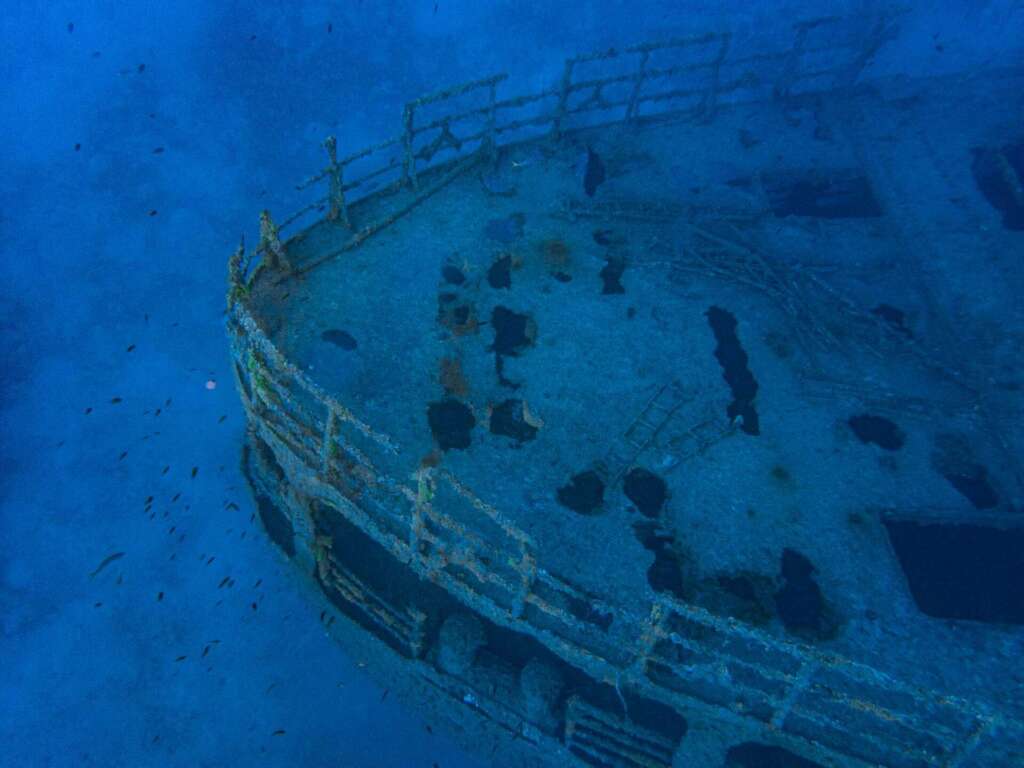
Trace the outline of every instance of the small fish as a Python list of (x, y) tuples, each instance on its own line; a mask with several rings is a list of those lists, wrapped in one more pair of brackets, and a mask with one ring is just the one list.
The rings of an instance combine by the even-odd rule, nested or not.
[(327, 32), (328, 34), (332, 33), (333, 29), (333, 24), (328, 22), (327, 27)]
[(136, 344), (132, 344), (127, 347), (126, 351), (130, 353), (136, 349)]
[(111, 404), (118, 404), (122, 402), (124, 400), (120, 397), (113, 397), (110, 401)]
[(201, 658), (205, 658), (208, 654), (210, 650), (211, 646), (210, 645), (206, 645), (202, 653)]
[(175, 662), (179, 662), (183, 661), (187, 659), (187, 655), (183, 655), (178, 657), (175, 659)]
[(225, 577), (220, 583), (218, 586), (218, 589), (222, 588), (229, 582), (230, 578), (231, 577)]
[(169, 535), (173, 535), (176, 529), (176, 526), (173, 526), (169, 529), (168, 534)]
[(330, 616), (327, 623), (327, 627), (330, 628), (334, 622), (336, 618), (334, 615)]
[(380, 699), (380, 702), (383, 703), (386, 699), (390, 691), (389, 687), (388, 689), (385, 689)]
[(66, 441), (64, 440), (60, 440), (62, 441), (58, 442), (57, 447), (58, 448), (62, 447), (65, 443)]
[(283, 729), (279, 729), (274, 731), (272, 735), (274, 736), (285, 735), (287, 732)]
[(191, 470), (191, 478), (195, 478), (198, 472), (199, 468), (194, 466)]
[(226, 415), (222, 415), (218, 420), (218, 424), (222, 423), (226, 420), (227, 416)]
[(112, 562), (121, 558), (126, 554), (123, 552), (116, 552), (110, 555), (109, 555), (102, 561), (100, 563), (94, 571), (89, 574), (89, 579), (93, 578), (97, 575)]
[[(168, 398), (165, 402), (165, 407), (169, 407), (170, 406), (172, 402), (171, 398)], [(177, 323), (174, 324), (177, 325)]]
[(85, 407), (84, 414), (86, 415), (90, 415), (93, 410), (93, 408), (91, 407), (87, 407), (86, 409)]
[(261, 578), (257, 580), (253, 587), (254, 589), (259, 587), (262, 583), (262, 579)]
[(165, 148), (161, 146), (154, 148), (152, 151), (153, 154), (162, 154), (165, 150)]
[(98, 608), (102, 606), (103, 604), (102, 602), (98, 602), (94, 604), (94, 608)]
[(226, 510), (239, 510), (239, 509), (238, 505), (233, 502), (229, 502), (225, 507)]
[(211, 556), (207, 561), (206, 564), (207, 566), (211, 564), (215, 560), (215, 556)]
[(155, 217), (158, 213), (159, 212), (155, 209), (151, 209), (148, 214), (151, 217)]
[(181, 494), (180, 492), (174, 495), (171, 500), (173, 504), (175, 502), (180, 498)]
[(128, 455), (128, 451), (125, 451), (120, 454), (119, 461), (124, 459)]
[(154, 413), (155, 418), (156, 417), (158, 417), (161, 415), (162, 411), (162, 409), (161, 408), (157, 408)]
[(102, 53), (99, 51), (93, 51), (91, 54), (92, 58), (97, 59), (101, 57)]
[(428, 724), (425, 725), (426, 730), (429, 734), (433, 735), (433, 731), (431, 726)]
[(68, 34), (69, 33), (73, 33), (74, 29), (75, 26), (73, 22), (68, 22), (67, 27)]
[(323, 623), (326, 616), (326, 610), (323, 610), (320, 615), (320, 622)]
[(254, 612), (257, 611), (257, 607), (258, 607), (256, 602), (252, 602), (251, 604), (251, 608)]
[(157, 600), (158, 602), (162, 601), (164, 596), (164, 591), (163, 593), (162, 591), (158, 593)]
[(166, 475), (170, 468), (170, 466), (168, 465), (164, 467), (161, 473), (162, 475)]
[(77, 143), (74, 145), (74, 149), (76, 152), (80, 151), (82, 145), (80, 144), (82, 143)]
[(141, 73), (145, 71), (146, 66), (144, 63), (140, 63), (137, 68), (137, 72)]
[(146, 505), (151, 504), (154, 499), (154, 496), (150, 495), (151, 496), (148, 496), (145, 502)]

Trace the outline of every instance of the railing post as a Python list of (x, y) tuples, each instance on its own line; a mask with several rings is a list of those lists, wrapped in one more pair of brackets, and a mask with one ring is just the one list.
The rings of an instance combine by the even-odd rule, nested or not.
[(338, 419), (334, 408), (329, 408), (321, 445), (321, 474), (326, 476), (332, 456), (337, 429)]
[(339, 220), (347, 229), (351, 229), (351, 225), (344, 196), (343, 181), (343, 167), (337, 163), (337, 144), (336, 137), (330, 135), (324, 142), (324, 147), (327, 151), (330, 163), (328, 175), (329, 183), (329, 211), (327, 217), (329, 221)]
[(413, 103), (409, 103), (404, 106), (403, 117), (403, 145), (404, 151), (402, 184), (410, 186), (414, 190), (418, 190), (418, 182), (416, 177), (415, 160), (412, 147), (414, 135), (413, 131), (414, 109)]
[(482, 147), (482, 151), (483, 155), (493, 161), (497, 158), (496, 112), (497, 81), (495, 80), (490, 83), (489, 90), (489, 99), (486, 126), (486, 133)]
[(645, 49), (642, 54), (641, 60), (635, 84), (631, 94), (624, 121), (628, 123), (635, 119), (639, 97), (643, 82), (645, 78), (646, 68), (649, 59), (650, 51)]
[(571, 88), (572, 77), (575, 60), (570, 59), (565, 62), (561, 84), (559, 97), (559, 101), (553, 121), (551, 138), (556, 141), (561, 137), (561, 133), (562, 123), (566, 116), (569, 96)]
[(523, 615), (527, 599), (532, 590), (537, 571), (537, 564), (535, 556), (530, 552), (525, 541), (520, 541), (521, 558), (517, 567), (521, 580), (521, 588), (512, 608), (513, 617), (519, 618)]
[(240, 240), (240, 244), (234, 253), (229, 257), (228, 266), (228, 274), (229, 278), (228, 282), (227, 305), (229, 311), (237, 301), (243, 298), (245, 291), (243, 263), (245, 251), (244, 234)]
[(701, 112), (700, 122), (707, 123), (712, 121), (715, 115), (720, 81), (720, 69), (728, 53), (731, 41), (731, 34), (726, 33), (721, 36), (718, 52), (712, 64), (711, 81), (700, 108)]
[(657, 644), (664, 636), (664, 625), (669, 615), (665, 605), (657, 599), (652, 605), (651, 610), (646, 620), (642, 622), (641, 631), (636, 650), (636, 655), (628, 667), (629, 671), (641, 677), (646, 674), (648, 659)]
[(274, 223), (268, 210), (263, 210), (260, 215), (260, 239), (259, 248), (268, 259), (268, 265), (273, 269), (288, 272), (292, 270), (287, 258), (284, 247), (279, 238), (278, 228)]

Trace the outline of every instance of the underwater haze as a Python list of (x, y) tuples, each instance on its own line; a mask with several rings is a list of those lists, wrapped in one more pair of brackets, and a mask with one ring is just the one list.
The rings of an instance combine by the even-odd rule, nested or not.
[[(214, 766), (426, 768), (538, 765), (725, 768), (1024, 766), (1024, 371), (1024, 3), (1020, 0), (357, 0), (310, 2), (14, 2), (0, 14), (0, 450), (0, 766)], [(464, 598), (451, 563), (465, 548), (438, 548), (407, 583), (402, 558), (378, 560), (394, 593), (429, 588), (421, 663), (433, 696), (392, 676), (402, 660), (381, 661), (369, 620), (324, 588), (323, 541), (341, 558), (340, 533), (312, 512), (307, 563), (288, 509), (292, 468), (279, 456), (260, 472), (263, 375), (237, 355), (243, 315), (243, 303), (278, 350), (370, 424), (416, 453), (394, 485), (428, 510), (437, 465), (459, 476), (530, 535), (542, 567), (576, 585), (558, 599), (529, 589), (508, 621), (499, 598)], [(325, 180), (294, 243), (261, 226), (261, 210), (280, 223), (314, 198), (296, 187), (328, 164), (323, 140), (334, 135), (340, 157), (402, 134), (404, 106), (423, 95), (502, 72), (500, 98), (551, 91), (554, 110), (570, 57), (704, 35), (729, 33), (730, 51), (793, 51), (800, 22), (823, 17), (866, 43), (843, 61), (843, 81), (729, 102), (724, 72), (690, 117), (660, 120), (653, 98), (635, 134), (621, 132), (621, 115), (563, 125), (532, 144), (483, 146), (489, 167), (431, 187), (432, 148), (403, 156), (424, 169), (419, 183), (394, 160), (397, 214), (349, 199), (356, 235), (339, 261), (313, 225), (337, 199)], [(765, 654), (721, 663), (705, 687), (678, 681), (702, 662), (681, 647), (744, 625)], [(663, 624), (638, 665), (601, 666), (641, 633), (624, 616), (662, 617), (660, 597), (707, 623), (706, 635)], [(843, 688), (829, 654), (884, 671), (844, 698), (868, 701), (851, 716), (835, 700), (797, 727), (802, 697)], [(550, 616), (526, 621), (543, 598), (587, 628), (600, 662), (578, 664)], [(558, 687), (538, 710), (519, 688), (528, 656), (558, 669)], [(870, 699), (889, 677), (966, 702), (947, 722), (936, 697), (915, 711), (914, 694)], [(775, 656), (797, 659), (765, 697), (736, 693)], [(264, 262), (228, 296), (229, 260), (242, 239), (247, 261), (258, 243)], [(491, 638), (460, 667), (445, 644), (456, 630)], [(673, 432), (670, 417), (691, 418), (687, 404), (656, 405), (680, 378), (702, 410)], [(890, 706), (900, 734), (857, 721)], [(405, 371), (402, 360), (434, 390), (405, 397)], [(655, 407), (668, 414), (640, 441), (629, 438)], [(354, 573), (373, 586), (371, 555), (355, 551)], [(461, 601), (476, 624), (442, 621)], [(747, 266), (708, 260), (739, 249)], [(757, 67), (735, 81), (740, 91), (757, 80)], [(624, 434), (629, 455), (604, 445)], [(689, 448), (706, 424), (716, 436)], [(614, 66), (582, 77), (618, 77)]]

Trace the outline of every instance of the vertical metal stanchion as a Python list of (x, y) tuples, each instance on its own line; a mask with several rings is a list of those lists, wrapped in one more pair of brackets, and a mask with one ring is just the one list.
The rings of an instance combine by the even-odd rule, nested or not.
[(328, 220), (333, 221), (339, 220), (347, 229), (351, 229), (351, 225), (344, 196), (343, 179), (343, 167), (337, 163), (337, 144), (336, 137), (330, 135), (324, 142), (324, 147), (328, 154), (330, 164), (328, 172), (329, 188), (328, 196), (329, 204)]

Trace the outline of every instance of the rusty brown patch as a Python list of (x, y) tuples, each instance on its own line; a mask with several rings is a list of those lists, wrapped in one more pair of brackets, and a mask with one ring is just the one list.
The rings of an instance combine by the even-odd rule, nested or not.
[(570, 248), (560, 239), (547, 239), (542, 244), (542, 249), (544, 260), (549, 269), (557, 271), (566, 268), (569, 264)]
[(457, 358), (443, 357), (440, 361), (440, 370), (439, 374), (440, 382), (447, 394), (462, 398), (468, 394), (469, 390), (469, 385), (464, 375), (461, 365), (461, 361)]

